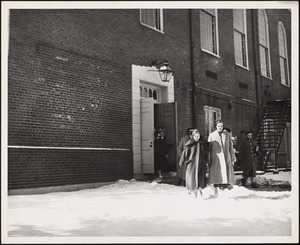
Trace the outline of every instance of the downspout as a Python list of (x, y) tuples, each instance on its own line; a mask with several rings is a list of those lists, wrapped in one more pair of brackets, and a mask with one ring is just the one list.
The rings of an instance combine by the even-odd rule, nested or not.
[[(251, 11), (252, 23), (252, 28), (253, 46), (253, 50), (254, 72), (255, 79), (256, 97), (257, 110), (256, 115), (256, 121), (254, 133), (257, 137), (259, 132), (259, 128), (262, 121), (263, 113), (263, 104), (262, 106), (260, 91), (263, 91), (262, 83), (260, 73), (260, 59), (258, 45), (259, 47), (258, 21), (257, 10), (253, 9), (249, 11)], [(263, 163), (263, 154), (260, 154), (260, 162), (262, 170), (264, 168)], [(258, 138), (257, 139), (260, 146), (261, 140), (262, 139)]]
[(194, 61), (194, 44), (193, 39), (192, 20), (192, 11), (193, 10), (189, 9), (189, 22), (190, 40), (190, 66), (191, 74), (192, 92), (192, 115), (193, 127), (195, 128), (197, 127), (196, 112), (196, 86), (195, 82)]
[(256, 12), (257, 14), (257, 10), (254, 9), (249, 11), (253, 12), (252, 13), (252, 30), (254, 58), (254, 68), (255, 82), (256, 94), (257, 114), (257, 123), (259, 123), (260, 115), (260, 113), (262, 109), (261, 99), (260, 92), (258, 91), (263, 91), (259, 70), (260, 68), (259, 60), (260, 60), (258, 51), (259, 53), (258, 46), (258, 28), (257, 17)]

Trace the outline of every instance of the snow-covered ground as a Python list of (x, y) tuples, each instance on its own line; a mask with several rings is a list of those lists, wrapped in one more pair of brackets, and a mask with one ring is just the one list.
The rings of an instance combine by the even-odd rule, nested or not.
[[(13, 241), (36, 241), (40, 243), (53, 242), (111, 242), (187, 242), (239, 242), (244, 241), (251, 242), (288, 242), (295, 241), (294, 234), (299, 230), (294, 228), (294, 199), (291, 191), (259, 191), (236, 185), (232, 190), (220, 190), (217, 199), (213, 195), (213, 189), (209, 186), (204, 189), (204, 194), (202, 198), (189, 195), (184, 187), (132, 180), (130, 181), (120, 180), (113, 184), (93, 189), (88, 189), (71, 192), (62, 192), (34, 195), (26, 195), (8, 196), (7, 224), (8, 240)], [(281, 172), (275, 175), (271, 173), (258, 176), (257, 181), (261, 184), (272, 183), (276, 181), (282, 184), (291, 183), (291, 172)]]

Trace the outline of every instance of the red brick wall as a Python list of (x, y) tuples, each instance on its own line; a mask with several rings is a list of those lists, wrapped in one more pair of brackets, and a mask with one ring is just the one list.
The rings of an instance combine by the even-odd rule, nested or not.
[[(237, 67), (234, 62), (234, 54), (232, 20), (232, 10), (224, 9), (219, 11), (219, 39), (220, 59), (201, 51), (200, 43), (199, 10), (169, 9), (163, 11), (164, 23), (164, 33), (155, 31), (140, 24), (139, 9), (47, 10), (15, 10), (10, 10), (8, 90), (8, 144), (20, 146), (76, 147), (93, 148), (124, 148), (130, 151), (56, 150), (21, 149), (9, 148), (9, 188), (20, 188), (108, 181), (113, 181), (120, 178), (129, 179), (133, 176), (132, 150), (131, 85), (131, 64), (150, 66), (152, 61), (168, 59), (170, 66), (174, 70), (175, 100), (178, 104), (178, 133), (179, 137), (185, 134), (186, 128), (193, 126), (192, 95), (192, 80), (199, 86), (234, 96), (231, 109), (227, 106), (231, 98), (197, 88), (196, 109), (196, 127), (203, 130), (204, 120), (204, 105), (214, 106), (222, 109), (222, 118), (237, 136), (240, 130), (254, 126), (256, 119), (256, 111), (253, 105), (241, 100), (241, 97), (256, 102), (252, 25), (251, 9), (247, 11), (249, 70)], [(277, 32), (278, 20), (285, 23), (288, 38), (290, 34), (290, 19), (286, 10), (268, 10), (271, 40), (274, 47), (271, 51), (272, 69), (274, 79), (272, 96), (279, 97), (285, 92), (278, 79), (278, 57)], [(219, 79), (215, 80), (206, 76), (206, 69), (217, 73)], [(248, 90), (238, 88), (239, 81), (248, 84)], [(190, 39), (190, 16), (192, 21), (192, 43)], [(193, 63), (191, 59), (191, 44), (193, 48)], [(262, 86), (271, 82), (262, 80)]]
[[(190, 83), (190, 75), (187, 69), (190, 61), (189, 46), (188, 10), (164, 10), (164, 33), (157, 32), (141, 25), (139, 21), (139, 10), (10, 10), (9, 68), (8, 95), (9, 100), (8, 117), (8, 146), (69, 147), (96, 148), (125, 148), (131, 151), (55, 150), (9, 148), (9, 163), (8, 188), (12, 189), (107, 181), (113, 181), (120, 178), (129, 179), (133, 177), (131, 98), (131, 64), (150, 66), (152, 61), (168, 59), (172, 69), (176, 71), (176, 80)], [(184, 106), (179, 106), (179, 115), (184, 114), (188, 121), (191, 116), (185, 114), (188, 103)], [(184, 100), (186, 94), (176, 93), (178, 101)], [(84, 171), (84, 165), (88, 165), (88, 171)]]
[(8, 156), (9, 163), (8, 168), (9, 175), (8, 182), (9, 189), (31, 188), (79, 184), (114, 181), (117, 179), (126, 179), (130, 178), (132, 171), (131, 156), (133, 152), (127, 151), (109, 151), (61, 149), (9, 149)]

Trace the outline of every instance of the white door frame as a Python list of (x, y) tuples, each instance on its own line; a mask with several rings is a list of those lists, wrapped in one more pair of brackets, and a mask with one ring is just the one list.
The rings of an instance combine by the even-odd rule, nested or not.
[(158, 72), (148, 71), (150, 70), (154, 70), (157, 68), (152, 67), (132, 65), (132, 129), (133, 135), (132, 133), (133, 151), (133, 164), (134, 174), (142, 174), (141, 153), (141, 126), (140, 103), (140, 83), (145, 82), (154, 86), (157, 86), (161, 88), (161, 103), (174, 102), (174, 77), (171, 78), (170, 82), (162, 82)]

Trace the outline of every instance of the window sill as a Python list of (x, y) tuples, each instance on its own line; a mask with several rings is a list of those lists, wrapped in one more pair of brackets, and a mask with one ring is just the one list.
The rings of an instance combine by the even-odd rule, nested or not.
[(242, 68), (248, 71), (250, 71), (250, 69), (249, 68), (236, 63), (235, 65), (238, 67)]
[(143, 23), (140, 23), (141, 25), (151, 29), (160, 33), (165, 34), (164, 31), (160, 30), (150, 26)]
[(286, 87), (290, 87), (290, 85), (287, 85), (282, 83), (280, 84)]
[(217, 54), (211, 52), (207, 50), (201, 48), (202, 51), (206, 53), (216, 57), (219, 58), (221, 57)]
[(274, 80), (270, 77), (264, 76), (266, 75), (260, 75), (263, 77), (273, 81)]

